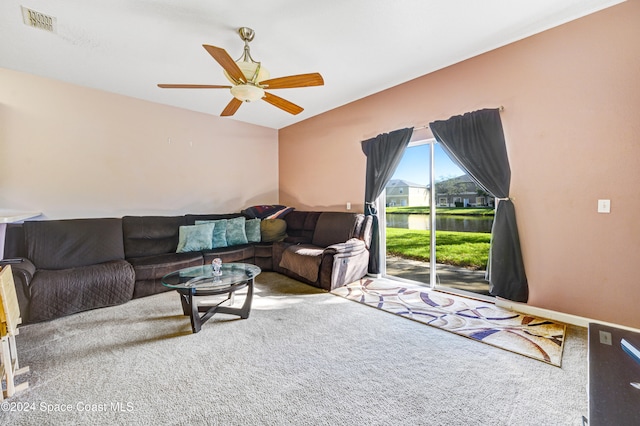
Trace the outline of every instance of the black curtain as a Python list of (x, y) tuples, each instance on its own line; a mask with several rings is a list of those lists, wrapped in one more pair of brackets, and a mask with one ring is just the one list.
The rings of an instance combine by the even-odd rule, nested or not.
[(524, 302), (528, 301), (528, 284), (522, 258), (514, 205), (509, 197), (510, 179), (510, 169), (499, 109), (484, 109), (429, 124), (435, 138), (461, 167), (484, 189), (498, 199), (492, 230), (492, 239), (487, 273), (491, 294), (515, 301)]
[(408, 144), (413, 132), (413, 128), (406, 128), (387, 133), (381, 134), (374, 138), (362, 141), (362, 149), (367, 158), (366, 169), (365, 208), (365, 215), (373, 215), (373, 234), (370, 248), (369, 273), (376, 274), (380, 273), (379, 261), (380, 257), (379, 224), (375, 203), (389, 181), (402, 158), (404, 151)]

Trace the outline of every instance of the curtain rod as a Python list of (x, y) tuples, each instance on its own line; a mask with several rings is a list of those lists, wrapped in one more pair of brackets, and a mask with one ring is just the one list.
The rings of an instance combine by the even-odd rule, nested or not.
[[(413, 131), (417, 130), (428, 129), (429, 127), (429, 125), (423, 125), (425, 126), (415, 127), (414, 127)], [(504, 110), (504, 106), (501, 106), (499, 107), (498, 108), (501, 113)]]

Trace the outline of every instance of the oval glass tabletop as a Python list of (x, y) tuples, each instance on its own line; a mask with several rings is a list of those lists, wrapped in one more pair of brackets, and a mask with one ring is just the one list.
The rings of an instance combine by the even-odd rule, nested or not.
[(228, 287), (251, 279), (260, 274), (261, 270), (258, 266), (242, 263), (229, 263), (221, 265), (221, 275), (215, 275), (211, 264), (207, 265), (191, 267), (179, 270), (166, 275), (162, 279), (162, 284), (166, 287), (179, 290), (182, 289), (210, 290)]

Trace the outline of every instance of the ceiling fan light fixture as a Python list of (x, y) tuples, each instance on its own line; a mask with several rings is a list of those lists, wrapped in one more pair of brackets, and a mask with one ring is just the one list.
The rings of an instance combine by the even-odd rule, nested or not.
[(235, 86), (230, 89), (232, 95), (239, 100), (245, 102), (250, 102), (262, 99), (265, 95), (264, 91), (261, 87), (250, 84), (241, 84)]
[[(261, 81), (269, 79), (270, 75), (269, 71), (265, 68), (261, 66), (260, 62), (241, 61), (237, 61), (236, 63), (242, 72), (245, 77), (246, 81), (258, 84)], [(225, 77), (233, 84), (238, 84), (225, 70), (224, 72)]]

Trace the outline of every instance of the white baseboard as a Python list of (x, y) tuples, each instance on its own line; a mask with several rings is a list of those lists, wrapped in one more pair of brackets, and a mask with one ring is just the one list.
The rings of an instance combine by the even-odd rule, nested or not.
[(640, 329), (638, 329), (622, 325), (579, 316), (537, 307), (522, 303), (512, 301), (498, 297), (496, 297), (495, 300), (496, 306), (522, 313), (528, 314), (556, 321), (581, 327), (587, 328), (589, 323), (598, 323), (617, 328), (624, 329), (635, 332), (640, 332)]

